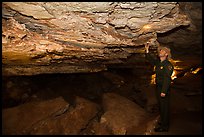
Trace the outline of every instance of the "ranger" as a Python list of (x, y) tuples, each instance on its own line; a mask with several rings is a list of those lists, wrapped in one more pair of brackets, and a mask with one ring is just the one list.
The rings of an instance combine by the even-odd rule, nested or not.
[(158, 46), (158, 54), (159, 58), (154, 58), (149, 52), (149, 48), (150, 44), (147, 42), (145, 45), (146, 53), (146, 57), (151, 64), (155, 66), (156, 78), (156, 95), (159, 107), (160, 115), (160, 122), (159, 120), (158, 125), (155, 129), (155, 132), (168, 132), (169, 126), (169, 109), (170, 105), (169, 101), (170, 91), (171, 80), (171, 76), (173, 72), (174, 67), (173, 66), (169, 60), (171, 57), (170, 49), (167, 47)]

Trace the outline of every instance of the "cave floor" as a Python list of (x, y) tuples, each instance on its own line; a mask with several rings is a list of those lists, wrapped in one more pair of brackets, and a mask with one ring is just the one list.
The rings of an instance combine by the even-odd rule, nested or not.
[[(152, 132), (148, 134), (152, 135), (202, 135), (202, 96), (201, 87), (195, 88), (196, 84), (201, 84), (201, 74), (193, 80), (191, 79), (192, 75), (190, 77), (180, 81), (184, 82), (184, 85), (177, 83), (174, 85), (181, 85), (182, 89), (179, 87), (173, 86), (171, 93), (171, 102), (170, 127), (168, 132)], [(74, 94), (82, 96), (82, 97), (91, 99), (95, 96), (101, 96), (102, 91), (96, 95), (92, 94), (99, 89), (102, 89), (103, 85), (99, 85), (106, 82), (101, 79), (98, 79), (98, 75), (89, 76), (89, 75), (84, 77), (80, 76), (81, 77), (71, 76), (62, 78), (64, 79), (49, 78), (49, 80), (44, 77), (40, 77), (41, 81), (39, 81), (35, 83), (38, 87), (33, 88), (42, 92), (37, 92), (36, 95), (43, 100), (49, 99), (61, 95), (66, 99), (66, 96), (68, 96), (67, 90), (61, 90), (64, 88), (62, 85), (66, 84), (69, 90), (71, 90), (74, 92), (70, 92), (69, 95)], [(116, 88), (118, 93), (121, 91), (126, 91), (130, 90), (130, 82), (127, 86), (123, 85), (121, 88)], [(111, 89), (109, 88), (112, 87), (112, 84), (106, 83), (107, 89)], [(133, 129), (131, 134), (135, 134), (137, 129)], [(53, 91), (62, 91), (62, 93), (58, 93)], [(147, 129), (142, 129), (141, 133)], [(93, 88), (93, 92), (89, 91)], [(191, 85), (186, 84), (191, 82)], [(105, 91), (106, 87), (102, 90)], [(154, 114), (155, 117), (159, 116)], [(61, 81), (59, 85), (59, 80)], [(149, 92), (148, 90), (144, 92)], [(77, 86), (80, 84), (80, 87)], [(70, 102), (69, 98), (67, 98), (69, 100)], [(131, 74), (130, 77), (131, 79)]]
[(154, 132), (153, 135), (202, 135), (202, 112), (182, 112), (178, 113), (175, 113), (171, 114), (171, 120), (170, 127), (168, 132)]
[[(174, 94), (171, 99), (171, 102), (173, 102), (171, 106), (170, 120), (170, 124), (169, 131), (167, 132), (153, 132), (152, 135), (202, 135), (202, 112), (201, 108), (197, 108), (199, 107), (195, 105), (193, 106), (187, 105), (190, 104), (202, 104), (202, 96), (193, 96), (189, 97), (188, 96), (189, 100), (188, 104), (185, 104), (185, 102), (181, 102), (183, 101), (175, 98), (181, 98), (179, 97), (175, 97), (180, 94), (180, 95), (183, 93), (176, 93), (178, 94)], [(172, 92), (179, 92), (179, 90), (175, 90)], [(183, 109), (182, 107), (183, 105)]]

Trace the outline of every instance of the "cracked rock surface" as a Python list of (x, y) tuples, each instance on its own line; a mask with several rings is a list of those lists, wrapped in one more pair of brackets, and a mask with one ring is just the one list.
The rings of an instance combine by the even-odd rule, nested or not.
[[(157, 39), (165, 44), (170, 44), (170, 47), (179, 54), (178, 49), (183, 48), (185, 52), (186, 47), (192, 47), (197, 51), (201, 47), (199, 42), (200, 36), (200, 24), (201, 16), (199, 4), (168, 2), (81, 2), (6, 2), (2, 2), (2, 51), (3, 75), (32, 75), (44, 73), (67, 73), (96, 72), (106, 70), (109, 65), (116, 64), (127, 64), (129, 57), (136, 55), (138, 60), (144, 59), (144, 43), (151, 39)], [(178, 44), (186, 41), (185, 36), (197, 38), (197, 43), (190, 43), (187, 45)], [(170, 31), (182, 26), (188, 27), (184, 29), (166, 36)], [(177, 35), (184, 35), (175, 42)], [(138, 61), (137, 67), (145, 61)], [(189, 36), (188, 31), (192, 32)], [(192, 10), (195, 12), (186, 12)], [(193, 47), (194, 44), (197, 46)]]

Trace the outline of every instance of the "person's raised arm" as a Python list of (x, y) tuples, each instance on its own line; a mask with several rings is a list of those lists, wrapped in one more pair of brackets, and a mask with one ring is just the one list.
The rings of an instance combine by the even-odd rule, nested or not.
[(154, 57), (150, 55), (149, 50), (150, 43), (148, 41), (145, 45), (145, 56), (150, 63), (150, 64), (155, 65), (156, 65), (156, 64), (158, 60), (154, 58)]

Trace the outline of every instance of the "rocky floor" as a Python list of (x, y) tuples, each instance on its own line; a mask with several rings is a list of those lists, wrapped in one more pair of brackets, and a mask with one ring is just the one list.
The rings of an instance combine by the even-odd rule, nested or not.
[[(202, 111), (200, 110), (189, 111), (185, 110), (187, 111), (174, 112), (171, 113), (171, 120), (170, 127), (168, 132), (153, 132), (152, 135), (202, 135)], [(200, 97), (201, 101), (202, 100), (201, 98), (203, 97)], [(172, 109), (174, 111), (173, 106)], [(191, 103), (193, 103), (192, 101)]]
[(4, 78), (3, 84), (3, 134), (67, 134), (100, 135), (122, 134), (139, 135), (202, 135), (202, 94), (201, 73), (197, 74), (187, 73), (182, 77), (175, 79), (172, 85), (171, 96), (171, 120), (169, 132), (154, 132), (153, 129), (158, 118), (158, 112), (154, 105), (155, 105), (154, 91), (154, 85), (149, 85), (143, 81), (131, 71), (126, 71), (122, 70), (118, 71), (113, 71), (89, 74), (57, 75), (44, 75), (28, 77), (16, 77)]
[(171, 122), (171, 126), (169, 130), (170, 131), (166, 133), (162, 133), (162, 134), (171, 135), (202, 135), (202, 112), (198, 111), (199, 112), (187, 112), (179, 113), (175, 113), (171, 115), (172, 118)]

